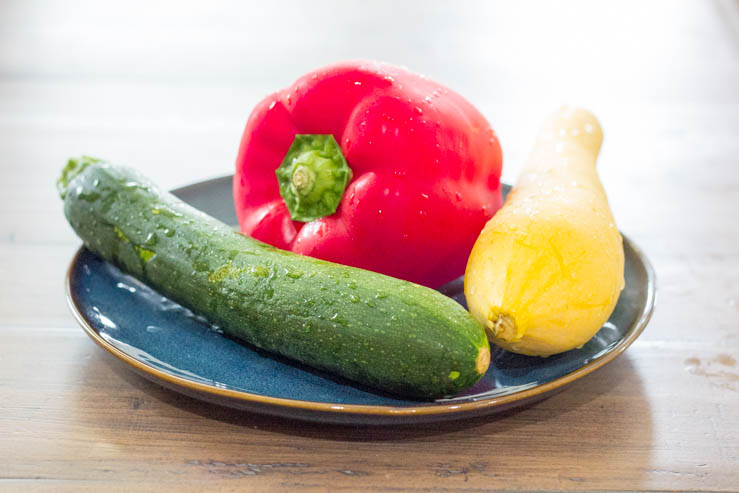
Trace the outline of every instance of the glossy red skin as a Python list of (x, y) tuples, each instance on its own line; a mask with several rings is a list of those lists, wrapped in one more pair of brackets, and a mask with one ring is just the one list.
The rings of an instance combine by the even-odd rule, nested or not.
[[(371, 270), (435, 288), (462, 275), (472, 246), (486, 222), (501, 205), (500, 179), (502, 158), (499, 140), (484, 117), (466, 99), (433, 81), (398, 67), (373, 62), (351, 61), (328, 66), (306, 74), (289, 87), (265, 98), (255, 107), (247, 123), (237, 158), (233, 192), (237, 216), (243, 233), (283, 249), (318, 258)], [(279, 191), (275, 170), (279, 167), (296, 134), (333, 134), (354, 174), (335, 214), (306, 223), (292, 221)]]

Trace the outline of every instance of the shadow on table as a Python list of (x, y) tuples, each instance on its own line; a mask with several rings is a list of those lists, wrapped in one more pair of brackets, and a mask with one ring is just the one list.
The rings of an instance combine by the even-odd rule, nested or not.
[[(125, 365), (113, 357), (101, 356), (105, 364), (121, 379), (161, 403), (205, 418), (243, 427), (278, 433), (325, 440), (356, 441), (399, 441), (416, 439), (420, 437), (448, 434), (471, 429), (479, 429), (479, 433), (486, 435), (506, 434), (517, 429), (548, 422), (553, 423), (561, 421), (563, 415), (571, 416), (566, 421), (588, 420), (587, 423), (568, 422), (574, 431), (588, 429), (612, 434), (619, 423), (611, 422), (614, 414), (621, 418), (631, 416), (639, 420), (639, 432), (642, 437), (651, 437), (651, 415), (639, 373), (626, 353), (604, 367), (564, 388), (562, 392), (540, 402), (490, 415), (437, 423), (407, 424), (385, 426), (365, 425), (345, 425), (308, 422), (247, 412), (201, 401), (164, 388), (135, 374)], [(601, 446), (607, 447), (608, 443), (604, 441)], [(582, 418), (577, 417), (582, 409)]]
[(599, 489), (620, 483), (627, 489), (643, 490), (646, 478), (652, 475), (654, 431), (652, 413), (638, 363), (626, 354), (568, 386), (564, 391), (538, 403), (504, 413), (458, 421), (428, 424), (389, 426), (356, 426), (317, 424), (255, 414), (214, 405), (169, 390), (138, 376), (115, 358), (89, 344), (76, 355), (75, 385), (67, 396), (77, 417), (74, 440), (84, 440), (103, 450), (115, 450), (124, 455), (148, 454), (149, 460), (167, 457), (160, 469), (182, 471), (186, 478), (198, 478), (203, 472), (212, 475), (252, 474), (250, 463), (271, 465), (282, 456), (289, 470), (269, 469), (275, 477), (295, 482), (290, 464), (301, 464), (298, 474), (315, 474), (321, 481), (344, 480), (342, 470), (370, 475), (393, 475), (398, 480), (413, 482), (420, 474), (452, 486), (484, 489), (503, 484), (518, 484), (522, 489), (533, 476), (556, 489)]

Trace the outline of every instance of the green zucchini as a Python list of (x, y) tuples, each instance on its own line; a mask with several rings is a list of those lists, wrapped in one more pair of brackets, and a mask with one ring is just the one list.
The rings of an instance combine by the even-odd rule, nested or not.
[(84, 157), (70, 160), (57, 184), (69, 223), (90, 250), (217, 325), (229, 334), (258, 347), (375, 388), (407, 396), (430, 398), (452, 395), (474, 384), (488, 368), (490, 351), (484, 329), (455, 301), (429, 288), (368, 271), (306, 257), (281, 250), (235, 232), (231, 227), (189, 206), (133, 170), (96, 159)]

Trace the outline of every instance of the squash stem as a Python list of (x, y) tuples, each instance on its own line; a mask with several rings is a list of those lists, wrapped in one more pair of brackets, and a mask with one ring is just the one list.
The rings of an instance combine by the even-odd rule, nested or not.
[(498, 313), (494, 319), (491, 318), (487, 324), (494, 337), (507, 342), (514, 342), (520, 340), (523, 335), (518, 329), (513, 318), (503, 313)]
[(476, 369), (479, 375), (484, 375), (489, 367), (490, 359), (490, 348), (487, 344), (481, 348), (478, 354), (476, 361)]
[(78, 158), (72, 158), (68, 160), (67, 165), (63, 168), (62, 173), (56, 184), (58, 193), (62, 199), (65, 199), (69, 183), (89, 165), (102, 162), (102, 160), (87, 156), (82, 156)]

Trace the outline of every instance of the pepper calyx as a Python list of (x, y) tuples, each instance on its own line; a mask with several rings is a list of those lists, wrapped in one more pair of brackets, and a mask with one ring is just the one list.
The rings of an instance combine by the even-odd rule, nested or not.
[(292, 219), (296, 221), (307, 222), (335, 213), (353, 173), (333, 135), (309, 134), (297, 134), (294, 139), (279, 168), (275, 171), (279, 185), (280, 193), (290, 213)]

